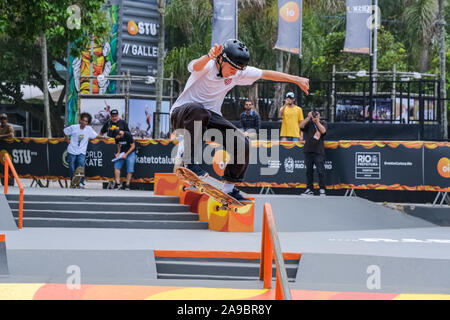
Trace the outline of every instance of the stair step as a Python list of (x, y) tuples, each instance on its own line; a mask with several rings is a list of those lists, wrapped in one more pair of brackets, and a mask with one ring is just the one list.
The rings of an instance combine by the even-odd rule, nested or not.
[[(52, 228), (56, 227), (73, 228), (109, 228), (132, 229), (208, 229), (208, 222), (190, 221), (166, 221), (160, 220), (156, 221), (142, 220), (128, 220), (84, 219), (38, 218), (29, 218), (23, 217), (23, 227), (35, 227)], [(17, 223), (18, 218), (15, 218)]]
[(202, 275), (180, 274), (176, 274), (158, 273), (157, 275), (157, 279), (163, 279), (186, 280), (211, 280), (234, 281), (259, 281), (259, 276), (257, 277), (236, 276), (216, 275)]
[[(65, 201), (72, 202), (109, 202), (120, 203), (124, 202), (129, 203), (135, 202), (144, 203), (168, 203), (179, 204), (179, 197), (159, 196), (154, 195), (146, 196), (134, 196), (114, 195), (114, 190), (111, 191), (111, 196), (103, 196), (81, 195), (44, 195), (28, 194), (24, 194), (24, 201), (54, 202), (61, 202)], [(14, 201), (19, 201), (19, 194), (7, 194), (6, 196), (7, 200)]]
[[(126, 211), (130, 212), (189, 212), (189, 206), (178, 204), (163, 203), (159, 204), (139, 203), (134, 202), (132, 203), (126, 203), (122, 202), (118, 203), (102, 202), (84, 203), (63, 201), (65, 202), (51, 202), (29, 201), (24, 201), (23, 208), (26, 209), (34, 209), (66, 211), (69, 208), (76, 208), (81, 211), (122, 212)], [(9, 201), (10, 209), (19, 209), (19, 201)]]
[[(171, 220), (180, 221), (198, 221), (198, 215), (190, 212), (169, 212), (165, 213), (161, 212), (98, 212), (85, 211), (43, 210), (39, 210), (25, 209), (22, 215), (27, 218), (52, 218), (75, 219), (86, 219), (129, 220), (162, 220), (173, 221)], [(18, 218), (19, 211), (18, 209), (12, 209), (13, 216)]]
[[(218, 262), (207, 261), (199, 263), (199, 262), (162, 261), (157, 261), (156, 266), (158, 274), (160, 273), (171, 274), (198, 275), (206, 275), (219, 276), (225, 274), (230, 275), (230, 274), (239, 276), (250, 277), (259, 277), (259, 263), (226, 262), (216, 261)], [(294, 265), (286, 265), (286, 271), (289, 278), (295, 278), (296, 276), (298, 265)], [(273, 268), (273, 276), (277, 275), (276, 274), (275, 268)]]

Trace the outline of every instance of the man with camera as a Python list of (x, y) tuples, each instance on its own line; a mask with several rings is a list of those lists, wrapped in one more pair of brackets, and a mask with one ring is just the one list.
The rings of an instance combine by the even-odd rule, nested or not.
[(314, 184), (313, 186), (314, 178), (314, 163), (318, 171), (319, 180), (320, 196), (326, 196), (325, 177), (325, 166), (324, 168), (325, 158), (324, 138), (327, 130), (325, 121), (320, 120), (320, 113), (314, 109), (313, 111), (309, 112), (307, 118), (300, 122), (300, 126), (305, 142), (304, 148), (307, 182), (307, 188), (303, 195), (314, 195)]

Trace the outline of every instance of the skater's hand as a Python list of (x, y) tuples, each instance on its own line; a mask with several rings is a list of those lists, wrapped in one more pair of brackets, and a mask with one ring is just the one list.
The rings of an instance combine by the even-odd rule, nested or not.
[(302, 90), (303, 91), (308, 95), (309, 95), (309, 80), (308, 78), (298, 77), (298, 81), (296, 81), (296, 83)]
[(122, 159), (126, 159), (127, 158), (127, 154), (123, 154), (121, 157)]
[(120, 154), (119, 152), (115, 154), (115, 158), (118, 158)]
[(218, 57), (221, 53), (223, 48), (223, 45), (218, 46), (220, 45), (215, 44), (214, 47), (211, 48), (208, 54), (208, 56), (210, 59), (214, 59)]

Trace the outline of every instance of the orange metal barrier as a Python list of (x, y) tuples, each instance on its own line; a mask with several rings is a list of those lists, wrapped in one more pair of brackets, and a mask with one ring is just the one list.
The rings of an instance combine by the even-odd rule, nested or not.
[(288, 283), (288, 279), (281, 250), (271, 205), (265, 202), (264, 207), (263, 224), (262, 241), (260, 263), (260, 280), (264, 280), (264, 288), (268, 289), (271, 288), (272, 282), (272, 264), (273, 258), (275, 258), (276, 268), (276, 289), (275, 300), (291, 300), (291, 292)]
[(4, 193), (7, 194), (8, 192), (8, 187), (9, 169), (10, 169), (19, 187), (20, 191), (19, 212), (19, 220), (18, 225), (19, 229), (22, 229), (23, 225), (23, 196), (24, 190), (21, 183), (16, 171), (10, 158), (8, 154), (6, 153), (5, 152), (4, 159), (5, 164), (4, 183)]

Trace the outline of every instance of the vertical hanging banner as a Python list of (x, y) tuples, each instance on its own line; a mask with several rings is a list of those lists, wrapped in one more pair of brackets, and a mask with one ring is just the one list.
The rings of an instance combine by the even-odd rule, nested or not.
[(212, 33), (211, 46), (214, 46), (214, 44), (223, 44), (226, 40), (231, 39), (237, 39), (237, 0), (214, 0), (213, 11), (212, 29)]
[(279, 16), (278, 21), (278, 37), (274, 48), (283, 51), (299, 55), (301, 56), (302, 48), (302, 0), (278, 0), (278, 12)]
[(358, 53), (363, 54), (370, 54), (371, 45), (372, 23), (372, 0), (346, 0), (346, 35), (344, 52)]
[[(132, 76), (157, 76), (158, 41), (160, 36), (158, 7), (156, 0), (150, 1), (139, 1), (121, 0), (121, 9), (119, 15), (118, 56), (118, 73), (126, 73), (129, 71)], [(155, 93), (155, 86), (146, 84), (143, 81), (131, 80), (130, 93), (146, 95)], [(120, 85), (125, 85), (121, 82)]]

